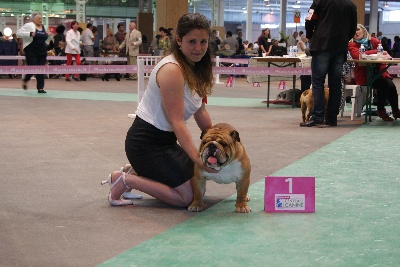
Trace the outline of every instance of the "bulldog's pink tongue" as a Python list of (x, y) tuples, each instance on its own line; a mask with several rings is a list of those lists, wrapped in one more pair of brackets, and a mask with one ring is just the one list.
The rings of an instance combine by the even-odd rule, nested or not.
[(212, 156), (210, 156), (207, 160), (208, 163), (212, 165), (216, 164), (217, 162), (217, 158), (216, 158)]

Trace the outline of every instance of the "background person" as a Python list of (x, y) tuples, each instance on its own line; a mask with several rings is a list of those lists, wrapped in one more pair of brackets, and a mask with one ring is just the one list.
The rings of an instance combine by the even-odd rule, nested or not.
[[(54, 47), (54, 51), (56, 56), (61, 56), (62, 53), (65, 55), (65, 50), (64, 52), (65, 47), (65, 33), (64, 35), (65, 30), (65, 26), (61, 24), (62, 25), (57, 26), (56, 30), (56, 34), (53, 37)], [(53, 65), (61, 65), (61, 61), (59, 60), (54, 60), (49, 62)], [(57, 79), (61, 76), (58, 74), (56, 74), (50, 78)], [(64, 44), (63, 46), (60, 46), (60, 42), (63, 42)], [(61, 54), (61, 49), (63, 49), (63, 50)]]
[(82, 35), (83, 51), (83, 55), (86, 57), (94, 57), (94, 44), (95, 36), (93, 33), (93, 26), (90, 22), (89, 24), (88, 22), (87, 27), (83, 32)]
[(310, 52), (312, 56), (312, 92), (314, 103), (310, 119), (306, 122), (300, 124), (301, 128), (305, 126), (309, 127), (324, 124), (324, 91), (326, 75), (328, 75), (329, 99), (327, 107), (327, 120), (325, 123), (330, 126), (337, 126), (337, 117), (339, 110), (341, 99), (341, 88), (343, 64), (346, 60), (347, 54), (347, 45), (354, 35), (357, 24), (357, 13), (355, 4), (350, 0), (314, 0), (309, 10), (309, 14), (306, 18), (305, 26), (306, 28), (306, 36), (310, 41)]
[(270, 47), (272, 44), (272, 43), (268, 41), (271, 39), (270, 30), (271, 29), (267, 28), (263, 30), (257, 41), (258, 47), (258, 56), (260, 57), (264, 56), (263, 55), (264, 52), (267, 56), (270, 49)]
[(396, 58), (400, 58), (400, 37), (396, 35), (395, 37), (394, 35), (394, 40), (391, 53), (392, 57)]
[[(80, 46), (81, 42), (80, 41), (80, 32), (78, 31), (79, 23), (76, 21), (72, 21), (71, 24), (71, 29), (67, 31), (66, 36), (66, 46), (65, 51), (67, 58), (66, 66), (67, 65), (72, 65), (72, 58), (75, 58), (75, 62), (76, 66), (81, 64), (80, 53), (81, 53)], [(76, 81), (80, 81), (79, 74), (74, 74), (74, 75), (73, 79)], [(66, 81), (70, 82), (71, 80), (70, 75), (66, 73)]]
[(308, 44), (308, 41), (305, 34), (304, 34), (302, 35), (301, 35), (300, 39), (297, 43), (297, 48), (299, 53), (306, 53), (306, 49)]
[[(46, 31), (46, 27), (42, 24), (42, 15), (37, 12), (32, 13), (32, 22), (25, 23), (17, 32), (17, 37), (22, 38), (23, 42), (23, 47), (25, 55), (27, 65), (45, 65), (47, 61), (47, 47), (53, 35), (48, 31)], [(37, 86), (38, 93), (47, 93), (44, 89), (44, 74), (36, 74), (36, 78)], [(27, 84), (33, 75), (31, 74), (26, 74), (22, 81), (23, 81), (22, 88), (27, 91)]]
[(150, 75), (148, 86), (136, 112), (137, 116), (127, 134), (125, 145), (126, 155), (134, 170), (130, 171), (130, 166), (125, 166), (124, 170), (131, 174), (114, 170), (107, 180), (111, 187), (109, 197), (110, 205), (128, 205), (133, 203), (128, 200), (121, 200), (120, 196), (128, 189), (135, 189), (148, 194), (168, 204), (179, 207), (187, 207), (193, 199), (191, 180), (194, 170), (194, 164), (207, 171), (215, 173), (216, 171), (205, 166), (201, 160), (186, 123), (192, 115), (201, 131), (212, 126), (211, 119), (205, 107), (204, 99), (211, 94), (213, 83), (211, 52), (208, 43), (211, 31), (207, 18), (199, 13), (183, 15), (178, 21), (176, 32), (176, 40), (172, 45), (170, 53), (157, 64)]
[[(142, 43), (142, 36), (141, 32), (136, 29), (136, 23), (134, 22), (130, 22), (129, 26), (129, 30), (126, 34), (125, 36), (125, 40), (119, 45), (119, 50), (126, 46), (127, 64), (130, 65), (137, 65), (137, 57), (139, 53), (139, 48)], [(128, 80), (137, 80), (137, 74), (135, 73), (131, 73), (127, 79)]]
[(238, 42), (238, 47), (237, 54), (240, 55), (245, 48), (244, 47), (242, 37), (242, 32), (240, 32), (242, 31), (238, 32), (238, 37), (236, 38)]
[(298, 32), (296, 31), (291, 35), (289, 37), (287, 43), (287, 47), (294, 46), (298, 45), (297, 44), (297, 42)]
[[(387, 98), (392, 108), (392, 114), (395, 119), (400, 118), (400, 113), (398, 103), (398, 96), (396, 87), (390, 74), (385, 70), (372, 84), (373, 88), (377, 90), (377, 113), (380, 118), (385, 121), (393, 121), (393, 118), (389, 117), (385, 109), (385, 104)], [(357, 29), (353, 39), (348, 44), (349, 51), (353, 59), (359, 59), (359, 49), (362, 43), (366, 50), (365, 54), (376, 54), (378, 45), (380, 43), (379, 39), (370, 36), (365, 27), (361, 24), (357, 24)], [(355, 64), (354, 77), (357, 85), (367, 85), (367, 67)], [(382, 63), (377, 65), (376, 73), (384, 70), (388, 66)], [(387, 50), (382, 53), (388, 55)]]
[[(106, 33), (106, 37), (103, 40), (102, 44), (104, 53), (104, 57), (113, 57), (118, 47), (118, 43), (111, 29), (107, 29)], [(102, 81), (109, 81), (109, 79), (111, 75), (110, 73), (106, 73), (101, 77)], [(120, 74), (118, 73), (116, 73), (114, 74), (117, 81), (120, 81)], [(113, 65), (113, 63), (110, 64)]]
[[(232, 32), (231, 31), (227, 31), (225, 40), (222, 43), (223, 48), (227, 49), (226, 50), (232, 50), (234, 54), (236, 54), (239, 46), (238, 40), (232, 36)], [(228, 47), (225, 45), (229, 45), (229, 49), (226, 48)]]
[(163, 27), (160, 31), (160, 36), (161, 36), (159, 40), (158, 41), (158, 49), (163, 50), (167, 50), (170, 46), (170, 39), (168, 34), (168, 30), (164, 28)]

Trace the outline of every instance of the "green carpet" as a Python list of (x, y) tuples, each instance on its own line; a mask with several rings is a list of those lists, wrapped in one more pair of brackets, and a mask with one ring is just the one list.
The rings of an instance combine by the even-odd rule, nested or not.
[(316, 176), (316, 213), (294, 214), (264, 213), (263, 209), (264, 201), (264, 184), (263, 180), (252, 185), (249, 191), (251, 197), (250, 206), (254, 212), (250, 214), (238, 214), (234, 213), (235, 195), (229, 198), (186, 221), (123, 253), (107, 261), (99, 266), (273, 266), (398, 266), (400, 262), (400, 228), (398, 224), (400, 217), (400, 185), (398, 157), (400, 149), (399, 134), (399, 122), (388, 124), (380, 120), (369, 125), (365, 125), (332, 143), (275, 173), (271, 176)]

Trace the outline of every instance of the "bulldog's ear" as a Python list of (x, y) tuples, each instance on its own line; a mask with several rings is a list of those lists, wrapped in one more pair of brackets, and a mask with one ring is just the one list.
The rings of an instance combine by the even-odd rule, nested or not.
[(203, 136), (205, 135), (208, 130), (206, 129), (204, 129), (201, 134), (200, 136), (200, 140), (202, 140)]
[(233, 139), (239, 142), (240, 142), (240, 140), (239, 133), (235, 130), (233, 130), (230, 134), (230, 135), (232, 138)]

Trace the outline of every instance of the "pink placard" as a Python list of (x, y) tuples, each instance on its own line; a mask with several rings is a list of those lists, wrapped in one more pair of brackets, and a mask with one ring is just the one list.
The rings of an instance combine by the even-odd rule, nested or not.
[(303, 213), (308, 213), (315, 212), (315, 177), (277, 177), (267, 176), (265, 179), (265, 199), (264, 208), (265, 212), (280, 212)]

